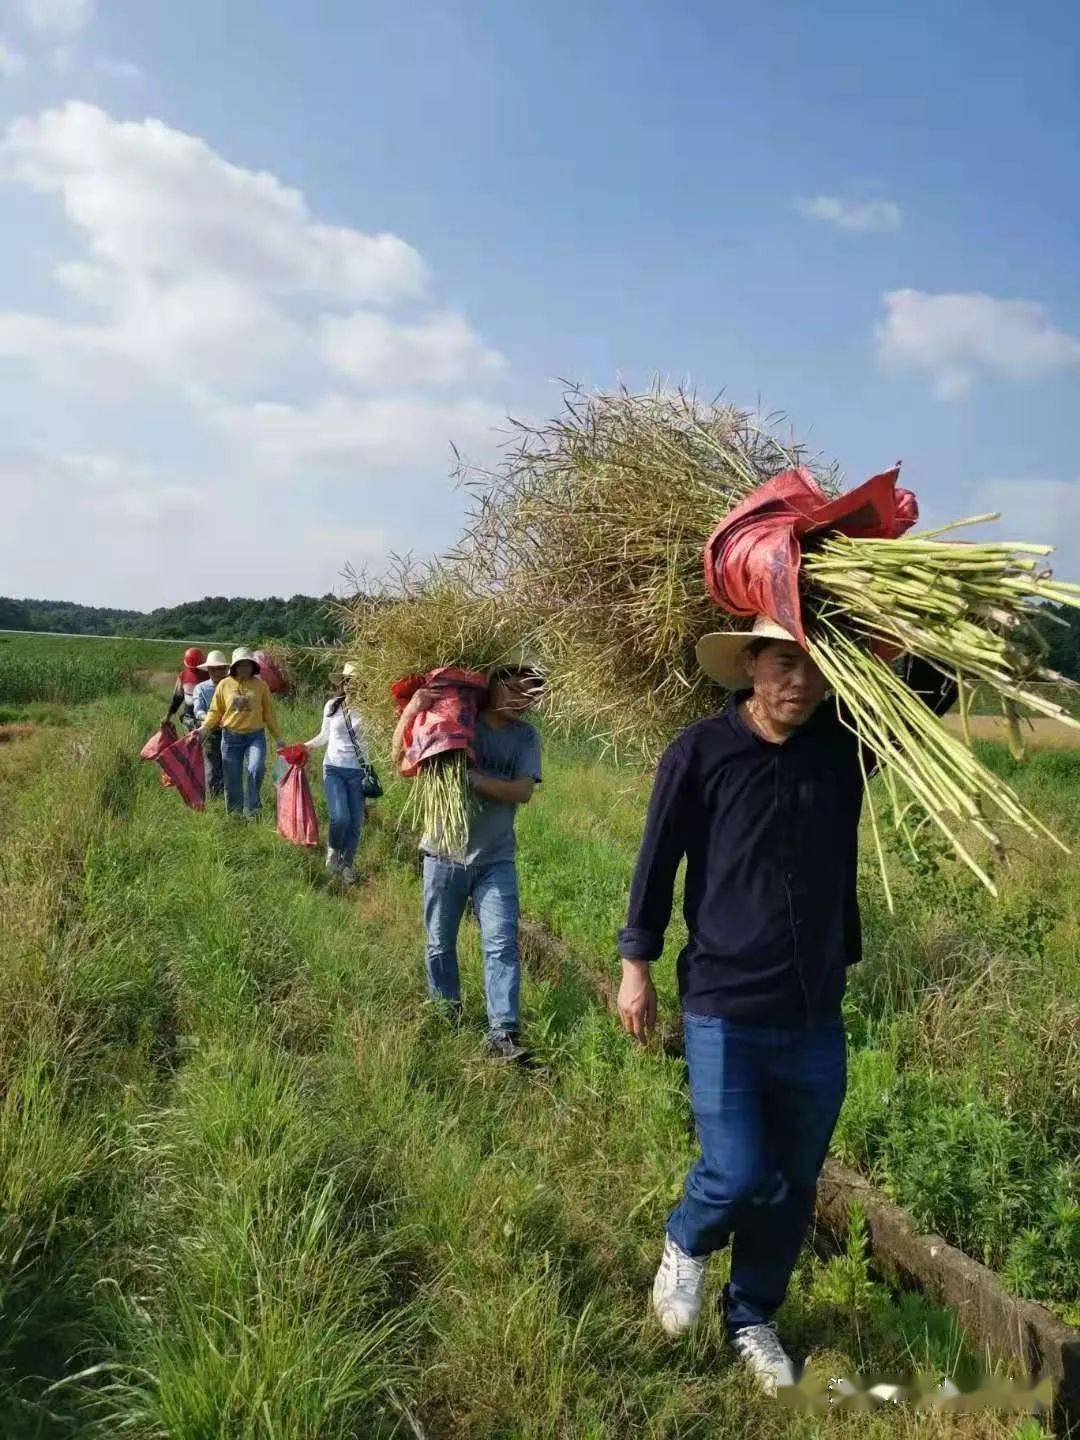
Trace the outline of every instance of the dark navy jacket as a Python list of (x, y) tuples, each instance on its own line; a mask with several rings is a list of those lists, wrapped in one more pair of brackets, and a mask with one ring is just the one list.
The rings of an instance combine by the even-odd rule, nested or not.
[[(684, 855), (687, 863), (684, 912), (690, 937), (678, 960), (679, 989), (685, 1011), (753, 1023), (784, 1025), (838, 1017), (847, 966), (861, 959), (861, 928), (856, 892), (858, 829), (864, 787), (857, 743), (831, 699), (824, 702), (809, 722), (781, 745), (762, 740), (745, 724), (733, 695), (722, 712), (691, 725), (671, 744), (659, 763), (633, 879), (627, 925), (618, 935), (621, 956), (654, 961), (661, 953), (672, 906), (675, 877)], [(909, 660), (906, 680), (939, 715), (952, 704), (955, 689), (931, 665)]]

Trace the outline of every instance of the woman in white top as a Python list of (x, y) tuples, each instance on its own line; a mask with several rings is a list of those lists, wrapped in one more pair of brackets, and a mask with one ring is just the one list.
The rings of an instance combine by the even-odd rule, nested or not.
[(345, 697), (346, 682), (355, 672), (354, 664), (346, 663), (339, 675), (332, 677), (335, 693), (325, 706), (319, 733), (305, 744), (308, 750), (326, 746), (323, 775), (330, 820), (326, 866), (348, 885), (354, 883), (357, 877), (353, 865), (363, 824), (365, 805), (361, 760), (368, 760), (359, 711), (348, 707)]

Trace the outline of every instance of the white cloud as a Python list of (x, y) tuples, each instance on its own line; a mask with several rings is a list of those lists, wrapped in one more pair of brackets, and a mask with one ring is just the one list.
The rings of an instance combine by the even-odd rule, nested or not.
[(902, 220), (902, 210), (896, 202), (889, 200), (847, 200), (833, 196), (819, 195), (812, 197), (801, 197), (794, 202), (796, 210), (806, 218), (828, 222), (841, 229), (861, 233), (899, 230)]
[(320, 329), (320, 350), (328, 365), (360, 385), (381, 387), (429, 385), (446, 386), (479, 379), (501, 369), (506, 362), (499, 353), (484, 346), (479, 337), (462, 316), (452, 312), (432, 315), (416, 324), (395, 324), (379, 313), (359, 311), (346, 316), (324, 316)]
[(1025, 299), (999, 299), (981, 292), (929, 294), (909, 288), (885, 293), (886, 318), (875, 328), (879, 357), (886, 366), (927, 371), (933, 378), (937, 395), (946, 400), (967, 394), (979, 373), (994, 374), (1017, 380), (1027, 380), (1080, 364), (1080, 338), (1053, 327), (1042, 304)]
[[(388, 540), (381, 528), (331, 524), (312, 509), (310, 515), (284, 498), (270, 499), (257, 481), (222, 486), (215, 478), (177, 478), (111, 453), (50, 453), (32, 451), (0, 454), (0, 480), (10, 521), (0, 531), (0, 572), (12, 594), (79, 599), (85, 603), (156, 607), (211, 594), (323, 593), (338, 587), (346, 565), (377, 567), (387, 556)], [(37, 532), (44, 537), (41, 546), (28, 545), (27, 538)]]
[(0, 78), (13, 78), (25, 71), (26, 63), (23, 55), (0, 39)]
[[(474, 392), (506, 363), (455, 310), (415, 313), (427, 285), (427, 268), (417, 251), (396, 236), (333, 225), (312, 214), (302, 194), (268, 173), (234, 166), (203, 141), (153, 119), (121, 123), (91, 104), (75, 103), (12, 122), (0, 141), (0, 179), (57, 198), (80, 245), (51, 272), (64, 307), (55, 311), (0, 311), (0, 357), (31, 368), (62, 428), (67, 392), (88, 392), (92, 400), (95, 455), (35, 457), (20, 472), (40, 493), (76, 495), (61, 524), (70, 534), (67, 591), (80, 595), (98, 562), (78, 548), (96, 526), (110, 555), (109, 583), (130, 578), (129, 603), (144, 604), (168, 582), (173, 600), (190, 588), (190, 575), (143, 568), (137, 534), (165, 554), (195, 518), (229, 530), (228, 544), (199, 550), (200, 588), (236, 594), (242, 586), (256, 594), (288, 588), (275, 563), (279, 557), (295, 588), (325, 590), (346, 563), (370, 564), (385, 553), (378, 512), (415, 513), (413, 532), (393, 536), (397, 550), (446, 542), (436, 510), (408, 497), (450, 468), (452, 441), (471, 451), (489, 447), (503, 412)], [(189, 449), (215, 468), (215, 481), (161, 476), (130, 456), (110, 467), (101, 461), (146, 431), (146, 415), (161, 413), (191, 430)], [(353, 495), (363, 504), (364, 527), (341, 526), (328, 507)], [(53, 542), (27, 519), (25, 532), (40, 536), (20, 565)], [(259, 544), (236, 547), (237, 536), (251, 536), (251, 516), (260, 516)]]
[(211, 272), (282, 295), (321, 297), (343, 302), (389, 303), (416, 296), (423, 288), (426, 270), (416, 250), (392, 234), (370, 234), (313, 220), (302, 194), (266, 172), (243, 169), (224, 160), (203, 141), (150, 118), (141, 122), (117, 122), (96, 106), (71, 101), (65, 107), (12, 121), (0, 146), (0, 176), (61, 197), (69, 220), (83, 233), (94, 255), (124, 274), (160, 274), (166, 281), (179, 275)]
[(213, 415), (223, 434), (256, 465), (281, 476), (308, 469), (364, 473), (373, 469), (385, 472), (420, 469), (449, 471), (451, 461), (450, 440), (462, 447), (491, 447), (502, 413), (475, 397), (444, 401), (415, 396), (392, 396), (367, 399), (332, 393), (309, 405), (266, 403), (218, 408)]
[[(1056, 548), (1047, 561), (1058, 578), (1080, 582), (1080, 476), (1070, 481), (1036, 477), (988, 479), (976, 488), (971, 501), (971, 513), (1001, 512), (1001, 519), (978, 533), (990, 538), (1049, 544)], [(958, 532), (961, 536), (968, 533), (974, 538), (976, 532)]]
[(23, 0), (22, 8), (29, 24), (38, 31), (69, 38), (74, 37), (86, 28), (93, 16), (94, 0)]

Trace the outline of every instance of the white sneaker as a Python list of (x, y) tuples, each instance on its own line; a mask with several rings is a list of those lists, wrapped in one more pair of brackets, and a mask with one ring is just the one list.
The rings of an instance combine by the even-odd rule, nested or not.
[(654, 1311), (661, 1326), (669, 1336), (678, 1336), (692, 1328), (699, 1316), (703, 1299), (706, 1257), (695, 1258), (683, 1251), (670, 1237), (666, 1235), (664, 1251), (654, 1282), (652, 1295)]
[(326, 854), (326, 859), (325, 864), (327, 869), (335, 872), (339, 870), (341, 866), (341, 861), (339, 852), (332, 848), (328, 848)]
[(759, 1324), (740, 1329), (731, 1337), (731, 1343), (747, 1368), (760, 1383), (767, 1394), (775, 1395), (778, 1388), (796, 1385), (796, 1378), (793, 1363), (780, 1342), (774, 1324)]

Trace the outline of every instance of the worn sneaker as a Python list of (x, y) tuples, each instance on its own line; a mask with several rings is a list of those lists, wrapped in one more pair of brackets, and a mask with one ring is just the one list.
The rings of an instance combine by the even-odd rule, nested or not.
[(679, 1336), (692, 1328), (699, 1316), (703, 1299), (706, 1257), (695, 1258), (686, 1253), (667, 1235), (664, 1250), (654, 1282), (652, 1296), (654, 1312), (662, 1328), (669, 1336)]
[(341, 859), (338, 851), (329, 847), (327, 848), (325, 865), (326, 869), (335, 872), (339, 871), (341, 867)]
[(340, 867), (340, 877), (343, 885), (350, 886), (356, 883), (359, 877), (355, 869), (351, 865), (345, 864)]
[(770, 1323), (747, 1326), (735, 1332), (731, 1337), (731, 1343), (746, 1367), (757, 1380), (767, 1394), (775, 1395), (779, 1388), (795, 1385), (796, 1379), (793, 1362), (779, 1341), (775, 1325)]
[(488, 1035), (485, 1052), (488, 1059), (499, 1062), (524, 1062), (528, 1057), (529, 1051), (519, 1043), (517, 1032), (512, 1031), (496, 1031)]

